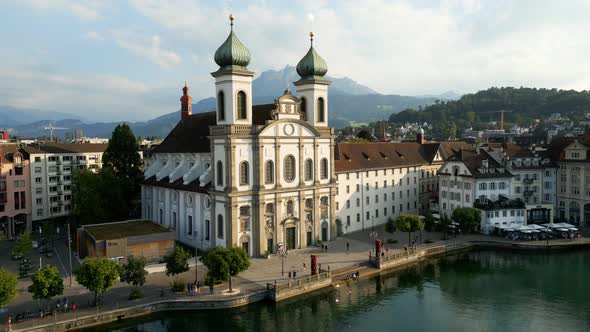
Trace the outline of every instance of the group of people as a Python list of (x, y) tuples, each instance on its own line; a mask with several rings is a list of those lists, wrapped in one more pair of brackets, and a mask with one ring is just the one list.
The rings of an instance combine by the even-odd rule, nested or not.
[(196, 280), (192, 283), (189, 283), (187, 288), (189, 291), (189, 295), (195, 295), (200, 293), (201, 283), (200, 281)]

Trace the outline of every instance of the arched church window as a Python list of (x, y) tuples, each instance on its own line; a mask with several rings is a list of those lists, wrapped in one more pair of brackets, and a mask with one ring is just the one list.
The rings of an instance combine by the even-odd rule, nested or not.
[(265, 167), (265, 182), (266, 184), (270, 184), (274, 183), (274, 165), (273, 161), (270, 160), (266, 162)]
[(308, 181), (312, 180), (313, 178), (313, 162), (311, 159), (307, 159), (305, 162), (304, 168), (305, 180)]
[(246, 104), (246, 96), (245, 92), (241, 91), (237, 93), (237, 113), (238, 119), (247, 119)]
[(320, 97), (317, 101), (318, 122), (322, 122), (321, 123), (325, 122), (325, 104), (324, 99)]
[(304, 121), (307, 120), (307, 102), (305, 97), (301, 97), (300, 102), (301, 102), (300, 106), (300, 110), (303, 115), (303, 119)]
[(220, 213), (217, 217), (217, 237), (223, 239), (224, 233), (223, 217)]
[(217, 98), (218, 114), (218, 119), (221, 120), (225, 120), (225, 104), (224, 95), (223, 91), (219, 91), (218, 94)]
[(240, 185), (248, 185), (249, 183), (249, 166), (248, 162), (244, 161), (240, 163), (240, 169), (239, 167), (240, 175)]
[(217, 168), (216, 172), (217, 178), (217, 185), (219, 186), (223, 186), (223, 163), (220, 161), (218, 161), (217, 164)]
[(328, 160), (325, 158), (324, 157), (321, 161), (321, 178), (323, 179), (327, 179), (328, 177)]
[(284, 162), (284, 175), (285, 181), (290, 182), (292, 182), (295, 178), (295, 158), (291, 155), (289, 155), (285, 157)]

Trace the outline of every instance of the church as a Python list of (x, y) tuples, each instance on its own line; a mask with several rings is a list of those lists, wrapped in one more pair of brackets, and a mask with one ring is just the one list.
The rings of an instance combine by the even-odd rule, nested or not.
[(328, 66), (313, 47), (313, 32), (310, 48), (297, 65), (298, 81), (294, 82), (296, 94), (287, 91), (272, 104), (252, 105), (252, 82), (254, 74), (247, 67), (250, 61), (250, 52), (239, 40), (234, 31), (231, 15), (231, 29), (228, 37), (216, 51), (213, 59), (220, 68), (211, 74), (215, 81), (216, 111), (192, 115), (191, 98), (185, 85), (181, 99), (181, 120), (161, 144), (153, 152), (153, 158), (145, 172), (145, 181), (142, 187), (142, 216), (176, 230), (178, 240), (203, 249), (216, 246), (241, 246), (253, 257), (276, 251), (279, 242), (289, 249), (302, 248), (335, 238), (334, 204), (336, 189), (334, 167), (334, 130), (328, 126), (328, 90), (330, 82), (324, 78)]
[(181, 99), (181, 120), (160, 145), (153, 150), (152, 158), (147, 159), (142, 187), (142, 217), (174, 230), (178, 241), (203, 249), (218, 246), (244, 248), (252, 257), (276, 252), (281, 243), (288, 249), (299, 249), (332, 240), (345, 233), (372, 228), (402, 214), (416, 214), (431, 209), (438, 192), (438, 169), (444, 160), (464, 146), (464, 142), (425, 142), (423, 132), (418, 134), (416, 142), (335, 143), (334, 129), (328, 125), (329, 104), (328, 93), (330, 82), (325, 77), (328, 70), (327, 64), (314, 48), (312, 32), (310, 48), (295, 67), (300, 78), (294, 84), (296, 91), (287, 90), (271, 104), (252, 105), (252, 82), (254, 74), (247, 67), (250, 61), (250, 51), (238, 40), (233, 25), (234, 17), (230, 16), (230, 34), (215, 53), (214, 59), (219, 68), (211, 74), (215, 82), (216, 111), (192, 115), (189, 88), (185, 85)]

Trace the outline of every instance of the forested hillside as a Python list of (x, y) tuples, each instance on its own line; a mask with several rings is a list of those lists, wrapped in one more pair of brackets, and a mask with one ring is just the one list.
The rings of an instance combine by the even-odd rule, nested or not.
[(409, 122), (428, 122), (433, 124), (433, 135), (442, 137), (447, 136), (455, 129), (461, 132), (464, 128), (486, 129), (489, 121), (499, 121), (499, 113), (489, 113), (500, 110), (512, 111), (505, 114), (505, 129), (515, 123), (521, 125), (529, 125), (535, 119), (543, 119), (554, 113), (560, 113), (576, 122), (582, 120), (585, 113), (590, 112), (590, 91), (585, 91), (507, 87), (499, 88), (494, 87), (476, 93), (463, 95), (458, 101), (437, 101), (433, 104), (419, 109), (407, 109), (391, 116), (390, 122), (402, 123)]

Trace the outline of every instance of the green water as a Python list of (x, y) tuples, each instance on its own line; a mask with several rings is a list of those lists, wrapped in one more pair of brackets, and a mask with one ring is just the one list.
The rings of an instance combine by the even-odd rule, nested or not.
[(201, 332), (260, 331), (360, 331), (364, 332), (381, 331), (590, 331), (590, 251), (584, 251), (549, 254), (528, 254), (482, 251), (456, 255), (429, 261), (406, 270), (353, 283), (350, 288), (350, 295), (346, 286), (280, 304), (260, 303), (234, 310), (163, 313), (140, 319), (102, 326), (88, 331), (197, 331)]

